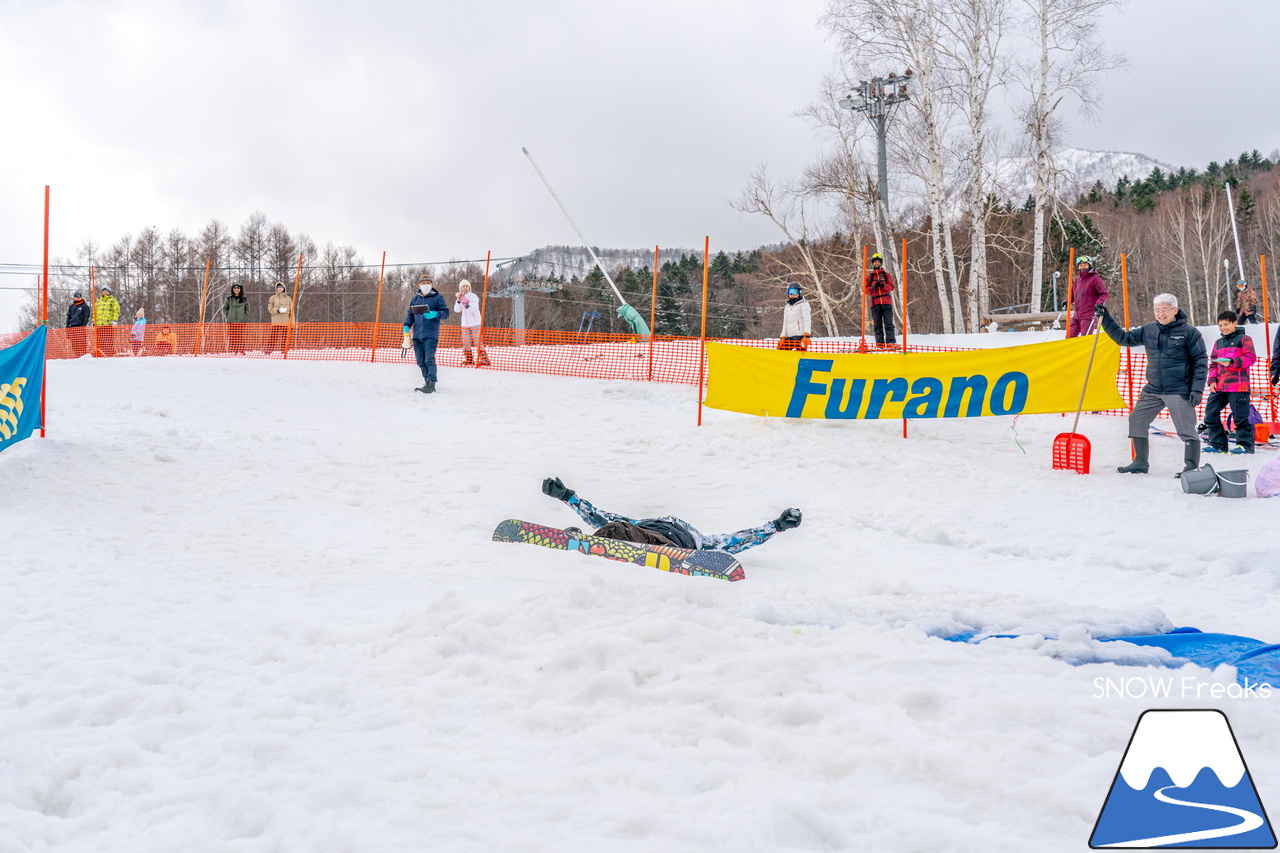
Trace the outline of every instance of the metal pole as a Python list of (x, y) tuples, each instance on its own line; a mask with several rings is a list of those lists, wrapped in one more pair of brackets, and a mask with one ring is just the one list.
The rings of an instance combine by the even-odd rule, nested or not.
[(879, 211), (883, 232), (887, 241), (889, 232), (886, 212), (889, 204), (887, 176), (887, 115), (879, 115), (875, 119), (878, 149), (878, 189), (881, 201)]
[[(1273, 357), (1272, 348), (1272, 338), (1269, 325), (1269, 311), (1266, 292), (1267, 281), (1266, 268), (1266, 255), (1260, 255), (1261, 283), (1264, 320), (1264, 336), (1266, 340), (1268, 368)], [(1270, 402), (1271, 423), (1275, 422), (1277, 418), (1277, 405), (1275, 389), (1268, 380), (1268, 394)]]
[(587, 241), (585, 237), (552, 187), (526, 148), (522, 147), (522, 151), (530, 161), (549, 191), (593, 258), (623, 306), (628, 304), (592, 247)]
[(1237, 225), (1230, 184), (1224, 182), (1224, 188), (1226, 191), (1228, 202), (1239, 271), (1241, 280), (1244, 280), (1245, 275), (1243, 265), (1240, 243), (1238, 235)]

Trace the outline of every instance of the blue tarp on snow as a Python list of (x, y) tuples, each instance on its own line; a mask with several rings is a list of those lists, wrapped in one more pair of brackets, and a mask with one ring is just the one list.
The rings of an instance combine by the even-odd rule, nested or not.
[[(1237, 683), (1267, 684), (1280, 689), (1280, 645), (1266, 643), (1257, 639), (1217, 633), (1205, 633), (1195, 628), (1185, 627), (1176, 629), (1166, 634), (1103, 638), (1099, 641), (1120, 641), (1140, 645), (1164, 648), (1178, 661), (1178, 665), (1192, 663), (1211, 669), (1223, 664), (1230, 664), (1237, 669)], [(970, 643), (996, 638), (1013, 638), (1018, 635), (995, 635), (983, 637), (973, 633), (963, 633), (944, 638), (950, 641)]]

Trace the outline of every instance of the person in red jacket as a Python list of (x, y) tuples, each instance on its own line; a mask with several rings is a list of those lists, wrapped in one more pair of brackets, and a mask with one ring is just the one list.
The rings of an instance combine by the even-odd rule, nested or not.
[(892, 277), (883, 267), (883, 256), (876, 252), (871, 259), (871, 269), (867, 272), (864, 287), (870, 303), (870, 310), (877, 346), (893, 346), (896, 342), (893, 321), (893, 307), (891, 294), (895, 287)]
[(1106, 302), (1109, 293), (1101, 276), (1095, 271), (1093, 260), (1089, 256), (1083, 255), (1076, 262), (1077, 276), (1072, 286), (1073, 311), (1067, 334), (1068, 338), (1090, 333), (1095, 321), (1095, 307)]

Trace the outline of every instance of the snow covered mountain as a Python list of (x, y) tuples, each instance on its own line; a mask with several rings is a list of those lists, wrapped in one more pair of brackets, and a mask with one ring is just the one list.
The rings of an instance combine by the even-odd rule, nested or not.
[[(504, 267), (504, 279), (519, 281), (527, 277), (533, 280), (546, 279), (558, 274), (566, 280), (575, 277), (581, 279), (588, 275), (596, 264), (587, 248), (578, 246), (552, 245), (539, 248), (525, 254), (522, 259)], [(604, 249), (593, 247), (608, 271), (624, 266), (633, 269), (649, 267), (653, 264), (654, 256), (652, 249)], [(692, 254), (701, 255), (699, 250), (679, 248), (659, 250), (659, 266), (666, 262), (679, 260), (682, 255)]]
[[(1147, 177), (1154, 168), (1176, 171), (1176, 167), (1143, 154), (1130, 152), (1095, 151), (1085, 149), (1067, 148), (1055, 153), (1055, 163), (1062, 173), (1059, 177), (1058, 193), (1070, 195), (1079, 191), (1086, 191), (1099, 180), (1106, 189), (1113, 189), (1119, 179), (1126, 176), (1135, 180)], [(1003, 158), (994, 165), (999, 195), (1015, 200), (1021, 200), (1034, 191), (1035, 183), (1034, 163), (1026, 158)]]

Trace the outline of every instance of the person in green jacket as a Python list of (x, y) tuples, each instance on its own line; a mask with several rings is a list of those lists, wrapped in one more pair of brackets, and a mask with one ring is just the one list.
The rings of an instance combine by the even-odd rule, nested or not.
[(104, 284), (99, 286), (99, 294), (94, 307), (94, 319), (96, 342), (96, 354), (114, 356), (117, 350), (116, 329), (114, 328), (121, 314), (120, 304), (111, 292), (110, 286)]
[(245, 329), (244, 324), (248, 321), (249, 307), (247, 298), (240, 283), (232, 284), (231, 293), (224, 300), (222, 307), (229, 328), (229, 352), (244, 352)]

